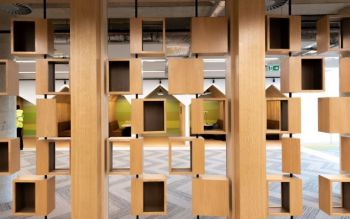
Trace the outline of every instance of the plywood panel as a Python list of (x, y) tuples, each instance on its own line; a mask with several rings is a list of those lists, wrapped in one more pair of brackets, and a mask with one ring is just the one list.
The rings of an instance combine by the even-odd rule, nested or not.
[(139, 138), (135, 139), (132, 139), (130, 143), (131, 144), (130, 153), (130, 174), (133, 175), (142, 174), (143, 172), (143, 138)]
[(266, 185), (266, 144), (265, 140), (266, 130), (266, 113), (265, 84), (265, 18), (265, 2), (258, 0), (235, 0), (237, 1), (226, 1), (226, 15), (230, 17), (230, 35), (230, 59), (228, 66), (226, 93), (230, 107), (230, 128), (227, 137), (227, 175), (230, 181), (230, 194), (232, 199), (229, 218), (266, 218), (267, 214)]
[(140, 18), (130, 18), (130, 53), (132, 54), (136, 54), (140, 52), (140, 48), (142, 48), (142, 19)]
[(169, 94), (199, 94), (204, 92), (204, 64), (202, 59), (178, 59), (172, 58), (168, 60)]
[(301, 91), (301, 58), (299, 57), (290, 57), (282, 60), (281, 67), (281, 92), (283, 93), (287, 93), (292, 92), (292, 93)]
[(350, 106), (350, 97), (337, 97), (333, 98), (318, 98), (318, 130), (322, 132), (331, 133), (336, 133), (345, 134), (350, 133), (350, 111), (348, 110)]
[(9, 60), (0, 60), (1, 69), (0, 76), (0, 97), (1, 95), (14, 96), (18, 96), (19, 92), (19, 80), (18, 82), (19, 76), (18, 69), (18, 65), (16, 62)]
[(203, 100), (201, 99), (192, 99), (191, 104), (191, 126), (191, 132), (192, 134), (203, 133), (204, 131), (204, 123), (203, 104)]
[(143, 126), (144, 128), (143, 119), (143, 113), (144, 115), (143, 108), (143, 100), (139, 99), (133, 99), (131, 102), (131, 124), (132, 134), (139, 134), (143, 133)]
[(282, 138), (282, 171), (286, 173), (301, 174), (301, 160), (300, 143), (300, 139), (296, 138)]
[(192, 53), (211, 54), (222, 54), (228, 52), (228, 22), (226, 17), (192, 17), (191, 24), (191, 49)]
[(36, 136), (39, 137), (57, 137), (58, 133), (57, 126), (57, 117), (56, 100), (54, 99), (37, 99), (37, 106), (36, 111), (37, 109), (36, 124), (37, 124), (36, 131)]
[(192, 215), (197, 216), (195, 215), (204, 216), (212, 216), (227, 217), (229, 214), (229, 183), (227, 177), (215, 176), (200, 176), (202, 177), (192, 179)]
[(301, 16), (290, 16), (290, 51), (296, 52), (301, 51), (302, 46), (301, 44), (302, 38), (301, 40), (302, 35), (301, 30)]
[(317, 39), (316, 37), (317, 43), (317, 49), (318, 53), (321, 53), (326, 52), (329, 50), (330, 42), (330, 29), (329, 16), (325, 16), (323, 17), (317, 21)]
[(71, 191), (71, 217), (77, 219), (103, 219), (108, 217), (108, 181), (105, 164), (105, 146), (108, 135), (107, 125), (108, 121), (108, 98), (105, 91), (105, 74), (104, 62), (107, 58), (106, 52), (107, 44), (107, 1), (103, 0), (92, 0), (88, 2), (81, 0), (70, 1), (70, 43), (71, 111), (72, 116), (71, 119)]
[(301, 99), (299, 98), (289, 98), (288, 101), (288, 131), (291, 133), (301, 133)]
[(341, 167), (341, 171), (343, 171), (345, 173), (350, 173), (350, 158), (349, 160), (350, 154), (350, 139), (349, 137), (341, 136), (340, 157)]
[(37, 140), (36, 145), (36, 174), (39, 175), (48, 175), (49, 171), (49, 150), (48, 141), (42, 140)]
[(48, 93), (48, 72), (48, 62), (44, 59), (37, 59), (36, 62), (36, 94), (39, 95), (43, 95)]
[(343, 93), (349, 93), (350, 91), (350, 57), (341, 57), (340, 60), (340, 68), (339, 66), (340, 72), (340, 76), (339, 80), (340, 86), (340, 92)]
[(143, 92), (143, 88), (142, 84), (143, 84), (142, 68), (142, 64), (141, 59), (131, 59), (130, 62), (130, 93), (135, 94), (142, 94)]

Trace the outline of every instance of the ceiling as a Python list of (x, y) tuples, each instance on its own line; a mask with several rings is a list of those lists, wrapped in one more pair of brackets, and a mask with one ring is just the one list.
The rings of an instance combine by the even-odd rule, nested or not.
[[(195, 14), (195, 0), (138, 0), (138, 15), (146, 17), (193, 17)], [(335, 14), (339, 13), (346, 14), (350, 14), (350, 0), (292, 0), (292, 13), (295, 15), (315, 15), (316, 20), (318, 15), (329, 14)], [(135, 12), (135, 0), (108, 0), (108, 18), (126, 18), (133, 17)], [(47, 0), (47, 16), (51, 19), (69, 19), (70, 15), (69, 4), (69, 0)], [(225, 12), (224, 1), (220, 0), (199, 0), (198, 16), (224, 16)], [(1, 0), (0, 6), (9, 3), (24, 3), (29, 5), (34, 11), (27, 17), (43, 17), (43, 0)], [(206, 75), (209, 77), (225, 77), (225, 72), (226, 64), (219, 59), (218, 63), (210, 62), (206, 64)], [(147, 73), (145, 77), (161, 77), (166, 69), (165, 63), (159, 62), (152, 62), (145, 65)], [(0, 11), (0, 30), (8, 30), (10, 22), (12, 16)], [(20, 72), (34, 72), (34, 63), (21, 64)], [(278, 9), (267, 12), (269, 14), (288, 14), (288, 3), (286, 5)], [(60, 52), (69, 53), (69, 43), (62, 43), (57, 47)], [(304, 47), (308, 46), (315, 42), (313, 39), (309, 41), (304, 39)], [(267, 63), (279, 62), (274, 59), (267, 59)], [(114, 49), (110, 49), (110, 55), (114, 56), (119, 55), (114, 53)], [(126, 55), (128, 48), (123, 45), (118, 45), (124, 48)], [(267, 1), (276, 1), (274, 0), (264, 0)], [(30, 77), (34, 77), (33, 73)]]

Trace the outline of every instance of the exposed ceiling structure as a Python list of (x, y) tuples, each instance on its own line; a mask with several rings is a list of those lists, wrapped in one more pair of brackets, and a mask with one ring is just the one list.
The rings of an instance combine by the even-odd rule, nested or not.
[[(165, 17), (174, 19), (167, 19), (167, 48), (171, 51), (177, 51), (172, 55), (183, 56), (190, 56), (190, 30), (189, 19), (186, 18), (195, 16), (195, 0), (138, 0), (138, 15), (146, 17)], [(303, 41), (303, 54), (314, 51), (316, 47), (315, 41), (316, 37), (315, 22), (320, 15), (329, 14), (350, 14), (350, 0), (292, 0), (292, 13), (295, 15), (308, 15), (303, 17), (303, 29), (302, 33)], [(128, 52), (128, 19), (120, 19), (123, 18), (129, 18), (135, 16), (135, 0), (108, 0), (108, 6), (109, 28), (110, 55), (119, 55), (112, 52), (116, 45), (120, 51)], [(57, 55), (69, 56), (69, 18), (70, 14), (69, 5), (69, 0), (47, 0), (47, 17), (50, 19), (55, 19), (55, 39)], [(221, 0), (198, 0), (198, 16), (225, 16), (225, 1)], [(43, 0), (1, 0), (0, 7), (12, 4), (19, 3), (27, 5), (32, 11), (27, 17), (43, 17)], [(209, 59), (209, 63), (206, 64), (206, 77), (224, 77), (226, 65), (219, 56), (219, 59)], [(166, 62), (159, 61), (146, 64), (145, 77), (157, 77), (166, 76)], [(276, 9), (267, 11), (267, 14), (288, 15), (288, 2), (285, 0), (265, 0), (267, 6), (281, 6)], [(0, 30), (9, 30), (10, 18), (14, 16), (9, 12), (5, 12), (3, 9), (0, 13)], [(33, 62), (21, 63), (20, 72), (31, 72), (35, 71)], [(274, 63), (278, 62), (278, 57), (268, 57), (267, 63)], [(332, 30), (335, 34), (339, 28), (336, 24), (332, 24)], [(150, 36), (150, 40), (156, 42), (160, 40), (156, 36)], [(22, 77), (32, 78), (35, 74), (29, 74)], [(336, 33), (334, 37), (336, 40)]]

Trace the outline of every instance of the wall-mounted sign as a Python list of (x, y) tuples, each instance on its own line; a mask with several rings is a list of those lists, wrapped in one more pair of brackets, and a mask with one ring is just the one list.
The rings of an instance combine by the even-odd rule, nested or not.
[(280, 65), (276, 64), (268, 64), (270, 65), (265, 65), (265, 71), (268, 72), (273, 72), (275, 73), (280, 72)]

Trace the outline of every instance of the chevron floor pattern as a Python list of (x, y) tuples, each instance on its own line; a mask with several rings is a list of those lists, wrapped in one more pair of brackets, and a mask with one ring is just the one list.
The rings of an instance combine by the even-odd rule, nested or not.
[[(193, 218), (191, 214), (191, 176), (168, 176), (168, 151), (163, 149), (159, 150), (153, 149), (149, 149), (144, 151), (144, 165), (145, 173), (161, 173), (167, 175), (167, 191), (168, 215), (165, 217), (156, 217), (148, 216), (139, 218), (169, 218), (180, 219)], [(320, 174), (336, 174), (339, 170), (339, 164), (326, 160), (319, 156), (315, 156), (313, 151), (307, 150), (302, 152), (303, 184), (304, 209), (305, 213), (302, 217), (294, 217), (302, 219), (308, 218), (331, 219), (329, 218), (341, 219), (350, 218), (350, 217), (329, 217), (318, 209), (318, 189), (317, 176)], [(116, 219), (124, 219), (135, 218), (130, 215), (130, 176), (111, 176), (109, 179), (109, 218)], [(65, 219), (70, 218), (70, 177), (60, 176), (56, 178), (56, 209), (49, 216), (49, 218), (56, 219)], [(225, 150), (218, 148), (206, 150), (206, 173), (212, 175), (223, 175), (226, 171), (226, 154)], [(281, 170), (281, 151), (275, 148), (267, 149), (267, 164), (268, 174), (279, 174)], [(21, 155), (21, 170), (18, 174), (20, 175), (35, 174), (35, 151), (23, 151)], [(174, 165), (185, 165), (188, 161), (189, 152), (180, 150), (173, 154)], [(129, 151), (118, 150), (114, 155), (114, 159), (117, 165), (122, 165), (128, 162)], [(7, 219), (14, 218), (11, 214), (11, 203), (0, 203), (0, 219)], [(278, 204), (280, 186), (270, 186), (271, 193), (270, 200), (270, 204)], [(68, 159), (68, 152), (57, 151), (57, 164), (64, 165)], [(283, 219), (283, 217), (270, 217), (274, 219)], [(211, 217), (200, 217), (209, 219)], [(35, 217), (26, 217), (29, 218), (37, 218)], [(338, 193), (340, 188), (337, 188)]]

